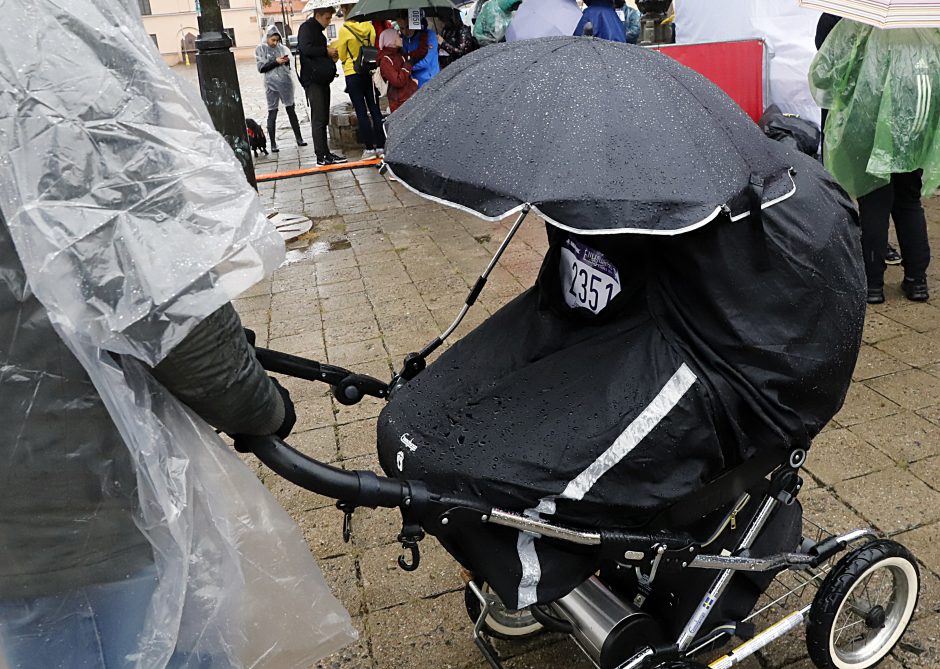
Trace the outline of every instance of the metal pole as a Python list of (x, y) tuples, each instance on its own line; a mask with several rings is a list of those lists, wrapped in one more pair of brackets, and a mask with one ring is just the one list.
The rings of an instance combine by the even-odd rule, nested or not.
[(234, 56), (231, 50), (232, 42), (223, 29), (222, 15), (218, 0), (199, 0), (197, 4), (199, 35), (195, 43), (197, 52), (196, 62), (201, 95), (216, 129), (230, 145), (236, 157), (242, 165), (247, 179), (253, 188), (257, 188), (250, 146), (248, 142), (244, 113)]

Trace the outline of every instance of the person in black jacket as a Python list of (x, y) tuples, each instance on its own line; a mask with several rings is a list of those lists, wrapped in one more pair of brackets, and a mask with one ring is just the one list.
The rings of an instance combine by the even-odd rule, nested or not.
[(302, 24), (298, 31), (298, 49), (300, 57), (300, 80), (310, 105), (312, 120), (312, 134), (318, 165), (322, 166), (345, 162), (346, 159), (330, 151), (327, 138), (327, 127), (329, 120), (330, 98), (330, 83), (337, 77), (336, 64), (338, 54), (336, 49), (328, 46), (324, 31), (331, 21), (334, 11), (332, 7), (314, 9), (313, 15)]

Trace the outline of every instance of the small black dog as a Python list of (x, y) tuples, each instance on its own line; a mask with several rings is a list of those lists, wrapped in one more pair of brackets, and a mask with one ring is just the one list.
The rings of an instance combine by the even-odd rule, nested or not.
[(253, 119), (247, 117), (246, 121), (249, 143), (255, 157), (261, 152), (268, 156), (266, 135), (260, 125)]

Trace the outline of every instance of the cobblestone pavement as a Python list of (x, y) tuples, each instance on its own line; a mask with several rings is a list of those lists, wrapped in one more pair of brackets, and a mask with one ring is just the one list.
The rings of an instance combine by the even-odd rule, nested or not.
[[(449, 322), (507, 228), (427, 203), (369, 169), (310, 176), (261, 185), (263, 201), (284, 211), (303, 212), (315, 219), (314, 233), (290, 246), (287, 260), (270, 281), (257, 286), (236, 303), (246, 325), (257, 330), (261, 344), (387, 378), (405, 355), (437, 335)], [(817, 440), (810, 458), (802, 500), (808, 518), (835, 531), (872, 526), (904, 543), (920, 558), (923, 583), (916, 619), (899, 648), (882, 666), (888, 669), (940, 668), (940, 310), (940, 262), (935, 261), (930, 274), (933, 303), (911, 304), (899, 293), (900, 269), (888, 268), (887, 304), (869, 308), (861, 353), (845, 406)], [(330, 584), (353, 615), (361, 641), (318, 666), (332, 669), (437, 669), (485, 666), (472, 643), (457, 565), (431, 537), (423, 542), (423, 566), (409, 574), (397, 569), (399, 514), (388, 510), (356, 511), (351, 544), (341, 542), (341, 516), (330, 500), (299, 490), (252, 462), (265, 483), (299, 523)], [(375, 454), (375, 420), (382, 403), (368, 398), (355, 408), (337, 405), (322, 386), (285, 380), (297, 403), (299, 422), (290, 442), (313, 457), (351, 469), (379, 469)], [(542, 225), (528, 220), (456, 336), (465, 333), (534, 281), (545, 247)], [(548, 636), (522, 644), (500, 644), (508, 669), (590, 668), (569, 640)], [(745, 669), (809, 669), (802, 632), (796, 632), (744, 663)], [(283, 131), (281, 155), (259, 161), (258, 173), (311, 165), (313, 147), (295, 148)], [(264, 120), (261, 83), (251, 63), (238, 63), (247, 115)], [(933, 249), (940, 249), (940, 199), (934, 199), (928, 208)], [(334, 86), (334, 101), (345, 98), (340, 80)], [(195, 69), (175, 68), (192, 81)]]

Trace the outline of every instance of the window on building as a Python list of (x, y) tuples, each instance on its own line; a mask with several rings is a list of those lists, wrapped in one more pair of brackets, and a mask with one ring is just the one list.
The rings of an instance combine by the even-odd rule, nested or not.
[(233, 47), (237, 46), (234, 29), (232, 28), (223, 28), (223, 30), (229, 37), (232, 43)]
[(230, 0), (218, 0), (218, 2), (220, 9), (230, 9)]
[(152, 14), (150, 0), (138, 0), (139, 7), (141, 15), (147, 16)]
[(155, 46), (159, 51), (159, 48), (158, 39), (156, 34), (151, 34), (149, 35), (153, 42)]

